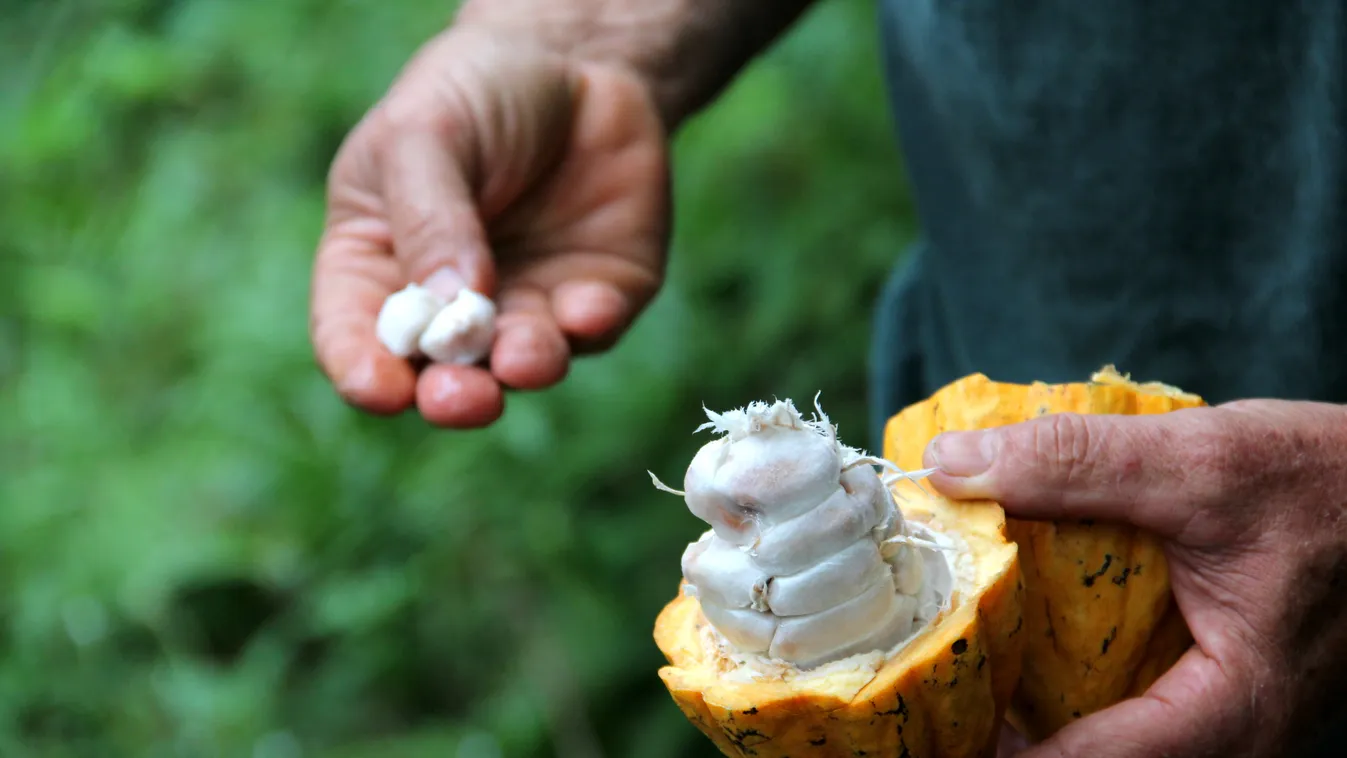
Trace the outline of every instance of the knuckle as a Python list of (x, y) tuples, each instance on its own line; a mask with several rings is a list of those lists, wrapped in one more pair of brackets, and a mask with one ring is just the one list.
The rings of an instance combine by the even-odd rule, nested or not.
[(1252, 444), (1230, 424), (1215, 417), (1211, 422), (1190, 430), (1175, 441), (1175, 476), (1183, 485), (1183, 501), (1190, 515), (1184, 537), (1191, 541), (1215, 544), (1227, 544), (1240, 541), (1255, 533), (1262, 512), (1260, 490), (1265, 485), (1277, 486), (1275, 482), (1260, 482), (1269, 475), (1259, 460), (1258, 446)]
[(620, 260), (615, 262), (611, 283), (624, 294), (627, 311), (621, 328), (646, 310), (658, 294), (664, 283), (663, 272), (659, 269), (648, 265), (642, 261)]
[(1063, 413), (1051, 415), (1035, 421), (1030, 426), (1028, 452), (1039, 464), (1049, 466), (1066, 483), (1085, 477), (1096, 468), (1106, 434), (1092, 424), (1081, 414)]
[(397, 85), (377, 106), (374, 111), (377, 127), (381, 133), (387, 137), (386, 142), (396, 141), (397, 137), (404, 137), (408, 135), (436, 135), (443, 132), (445, 120), (440, 109), (427, 106), (426, 99), (402, 94)]
[(345, 137), (337, 149), (327, 169), (325, 180), (325, 200), (328, 206), (328, 226), (370, 213), (377, 203), (370, 194), (378, 187), (378, 165), (380, 145), (371, 115), (367, 114)]
[(1217, 419), (1194, 429), (1175, 440), (1179, 464), (1184, 470), (1179, 473), (1188, 483), (1194, 506), (1215, 507), (1244, 485), (1245, 474), (1257, 469), (1256, 461), (1251, 460), (1250, 450), (1247, 445), (1238, 444), (1228, 425)]
[(486, 108), (465, 92), (452, 78), (416, 76), (397, 82), (383, 99), (374, 106), (371, 113), (371, 129), (379, 135), (381, 144), (390, 149), (409, 141), (432, 141), (465, 149), (470, 144), (474, 126), (487, 117)]

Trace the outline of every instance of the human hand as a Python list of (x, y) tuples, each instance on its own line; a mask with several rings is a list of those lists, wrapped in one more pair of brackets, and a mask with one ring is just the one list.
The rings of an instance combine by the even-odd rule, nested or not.
[[(662, 122), (641, 78), (616, 65), (577, 62), (524, 42), (459, 24), (430, 42), (408, 65), (384, 99), (352, 131), (337, 154), (329, 178), (327, 218), (312, 276), (310, 333), (319, 364), (343, 398), (361, 410), (392, 415), (414, 406), (434, 425), (465, 428), (487, 425), (502, 414), (504, 388), (527, 390), (551, 386), (566, 375), (572, 355), (609, 347), (655, 294), (662, 280), (669, 217), (666, 138)], [(375, 337), (376, 317), (386, 297), (410, 282), (422, 283), (449, 298), (464, 285), (496, 299), (498, 333), (487, 366), (430, 365), (422, 371), (388, 352)]]
[(1095, 519), (1130, 523), (1163, 537), (1175, 598), (1196, 644), (1143, 694), (1080, 720), (1020, 754), (1023, 758), (1300, 755), (1343, 708), (1347, 693), (1347, 545), (1347, 407), (1315, 403), (1256, 400), (1148, 416), (1054, 415), (996, 429), (940, 435), (927, 447), (926, 464), (942, 469), (928, 481), (948, 497), (996, 499), (1015, 518), (1064, 520)]

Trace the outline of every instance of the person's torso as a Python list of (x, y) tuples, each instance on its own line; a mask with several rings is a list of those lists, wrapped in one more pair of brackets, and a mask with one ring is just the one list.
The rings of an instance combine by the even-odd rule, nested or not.
[[(896, 118), (923, 231), (918, 266), (893, 292), (886, 314), (907, 313), (913, 318), (879, 327), (891, 344), (880, 348), (881, 415), (975, 370), (1005, 381), (1077, 381), (1107, 362), (1142, 379), (1169, 381), (1214, 400), (1263, 395), (1347, 402), (1347, 256), (1341, 220), (1347, 159), (1341, 120), (1346, 16), (1341, 3), (1283, 0), (1099, 3), (1058, 0), (997, 1), (881, 0), (885, 61)], [(904, 350), (912, 366), (894, 368)]]

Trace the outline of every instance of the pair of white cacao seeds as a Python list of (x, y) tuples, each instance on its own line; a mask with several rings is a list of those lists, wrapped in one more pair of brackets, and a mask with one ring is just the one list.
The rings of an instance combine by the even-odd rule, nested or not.
[[(683, 492), (656, 485), (683, 497), (690, 511), (712, 528), (683, 552), (682, 571), (708, 621), (737, 652), (755, 654), (809, 668), (856, 654), (893, 648), (938, 611), (948, 593), (953, 573), (931, 530), (905, 522), (891, 492), (873, 466), (887, 463), (842, 445), (820, 408), (816, 421), (806, 421), (788, 400), (718, 414), (708, 411), (709, 427), (725, 434), (701, 448), (686, 471)], [(916, 479), (931, 472), (897, 473), (898, 477)]]
[(408, 358), (422, 355), (438, 363), (469, 365), (476, 363), (488, 354), (494, 341), (496, 309), (490, 298), (464, 287), (452, 299), (446, 299), (424, 287), (413, 283), (389, 296), (382, 306), (376, 322), (376, 337), (395, 357)]

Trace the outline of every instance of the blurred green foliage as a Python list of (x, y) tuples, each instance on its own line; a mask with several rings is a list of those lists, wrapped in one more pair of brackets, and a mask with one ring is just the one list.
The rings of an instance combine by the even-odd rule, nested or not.
[(435, 432), (414, 417), (370, 419), (342, 405), (314, 367), (306, 338), (307, 276), (321, 220), (324, 172), (340, 140), (419, 43), (443, 25), (451, 10), (442, 1), (314, 0), (13, 0), (0, 6), (0, 628), (0, 756), (209, 756), (362, 758), (711, 755), (710, 745), (686, 723), (659, 684), (651, 623), (677, 586), (679, 552), (701, 529), (678, 500), (651, 488), (646, 469), (676, 482), (697, 445), (702, 403), (717, 409), (768, 396), (822, 397), (847, 440), (865, 445), (864, 366), (872, 300), (913, 224), (882, 96), (870, 3), (828, 1), (677, 138), (676, 231), (669, 286), (631, 335), (611, 354), (580, 363), (562, 388), (509, 397), (503, 423), (479, 433)]

